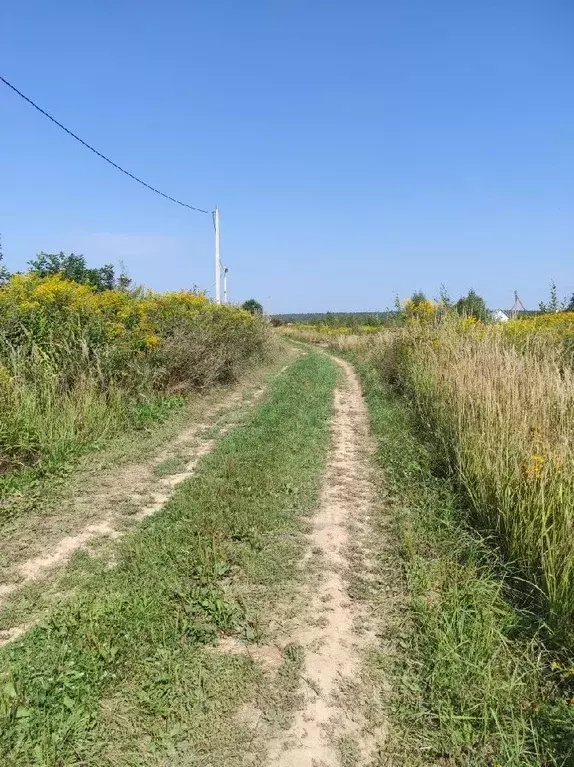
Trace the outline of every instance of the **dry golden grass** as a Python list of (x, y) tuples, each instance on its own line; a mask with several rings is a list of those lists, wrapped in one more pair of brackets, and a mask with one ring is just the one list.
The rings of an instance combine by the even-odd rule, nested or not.
[(345, 335), (329, 337), (310, 331), (292, 333), (301, 340), (328, 345), (335, 350), (359, 352), (362, 358), (375, 358), (389, 381), (400, 387), (416, 408), (421, 420), (441, 449), (441, 454), (470, 500), (477, 526), (495, 534), (503, 555), (541, 603), (552, 626), (572, 633), (574, 614), (574, 371), (566, 356), (568, 352), (561, 340), (533, 331), (525, 343), (518, 344), (509, 329), (449, 318), (436, 322), (409, 322), (403, 328), (387, 329), (372, 335)]
[(562, 361), (560, 348), (555, 344), (532, 344), (530, 349), (519, 351), (501, 334), (479, 326), (462, 331), (459, 324), (445, 322), (438, 326), (412, 325), (395, 336), (391, 369), (444, 449), (444, 454), (470, 499), (479, 524), (495, 532), (505, 555), (542, 596), (553, 624), (570, 629), (574, 615), (574, 552), (573, 548), (574, 496), (574, 371)]
[(338, 328), (330, 328), (328, 332), (322, 329), (315, 329), (310, 326), (294, 326), (282, 327), (279, 332), (296, 340), (340, 351), (361, 351), (378, 347), (382, 340), (390, 337), (394, 330), (382, 329), (375, 332), (365, 333), (337, 332)]

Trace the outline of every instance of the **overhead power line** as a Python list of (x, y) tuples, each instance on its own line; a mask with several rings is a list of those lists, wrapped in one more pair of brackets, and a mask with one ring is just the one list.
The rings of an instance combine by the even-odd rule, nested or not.
[(96, 155), (113, 167), (151, 191), (172, 202), (191, 210), (207, 214), (210, 212), (188, 204), (165, 193), (147, 183), (108, 158), (66, 127), (24, 94), (8, 81), (0, 75), (0, 80), (9, 88), (43, 115), (65, 132)]

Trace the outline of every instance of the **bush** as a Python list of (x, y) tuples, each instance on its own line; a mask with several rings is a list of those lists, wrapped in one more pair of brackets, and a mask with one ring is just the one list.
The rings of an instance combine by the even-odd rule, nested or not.
[(254, 315), (263, 315), (263, 307), (256, 299), (252, 298), (243, 303), (242, 308), (243, 309)]
[(170, 328), (170, 332), (159, 348), (160, 367), (163, 377), (162, 385), (169, 389), (180, 388), (200, 388), (216, 382), (223, 382), (231, 380), (244, 361), (256, 351), (262, 351), (266, 341), (267, 331), (265, 324), (260, 321), (253, 321), (253, 317), (228, 306), (210, 306), (208, 310), (199, 312), (192, 316), (180, 318), (177, 323)]
[(43, 277), (30, 273), (11, 277), (0, 290), (0, 472), (22, 465), (54, 460), (125, 425), (134, 401), (151, 400), (173, 390), (186, 391), (214, 383), (230, 381), (252, 355), (262, 352), (266, 337), (266, 323), (245, 311), (229, 306), (215, 306), (203, 295), (186, 292), (159, 294), (148, 291), (103, 290), (66, 279), (60, 274)]
[(484, 299), (475, 292), (474, 289), (469, 289), (467, 296), (462, 297), (456, 302), (455, 307), (458, 314), (463, 317), (472, 318), (486, 323), (489, 315)]

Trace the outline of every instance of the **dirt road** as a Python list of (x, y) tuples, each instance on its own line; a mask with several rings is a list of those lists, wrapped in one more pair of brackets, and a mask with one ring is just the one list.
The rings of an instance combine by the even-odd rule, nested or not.
[(23, 635), (35, 622), (67, 596), (68, 587), (62, 588), (60, 581), (70, 560), (77, 552), (86, 551), (91, 555), (106, 556), (113, 562), (115, 541), (128, 530), (164, 507), (178, 486), (193, 475), (200, 459), (211, 452), (216, 444), (260, 401), (269, 380), (283, 371), (298, 354), (292, 349), (287, 349), (284, 355), (273, 363), (247, 375), (236, 384), (194, 401), (186, 415), (167, 428), (155, 451), (127, 460), (121, 455), (117, 465), (110, 465), (101, 470), (90, 470), (89, 465), (72, 480), (70, 488), (55, 497), (46, 507), (4, 523), (0, 545), (0, 648)]
[[(28, 534), (4, 574), (4, 607), (0, 612), (4, 656), (21, 682), (22, 709), (30, 715), (10, 721), (0, 746), (15, 764), (28, 765), (30, 749), (45, 755), (45, 764), (56, 764), (54, 753), (79, 754), (87, 743), (98, 743), (103, 764), (159, 764), (157, 757), (177, 752), (179, 765), (241, 767), (372, 767), (390, 763), (383, 757), (387, 735), (384, 681), (371, 658), (380, 658), (384, 611), (364, 596), (379, 571), (370, 561), (373, 537), (371, 518), (381, 511), (368, 418), (357, 375), (350, 364), (315, 351), (300, 355), (292, 349), (276, 368), (229, 392), (141, 460), (112, 467), (68, 500), (71, 506), (28, 521), (26, 532), (47, 533), (48, 546)], [(64, 648), (68, 654), (63, 670), (82, 668), (85, 682), (74, 688), (74, 704), (82, 712), (69, 731), (68, 698), (46, 710), (37, 680), (50, 672), (57, 687), (68, 684), (60, 672)], [(158, 698), (152, 709), (141, 707), (150, 695)], [(39, 620), (38, 630), (27, 632)]]
[[(340, 382), (335, 391), (331, 450), (323, 481), (319, 506), (313, 518), (306, 564), (310, 576), (304, 588), (307, 596), (305, 613), (300, 618), (300, 625), (288, 639), (302, 646), (305, 656), (305, 668), (303, 674), (303, 704), (287, 734), (272, 745), (268, 763), (277, 767), (334, 767), (342, 765), (371, 765), (385, 740), (385, 719), (376, 689), (365, 672), (366, 652), (375, 639), (372, 621), (348, 595), (353, 567), (368, 568), (364, 539), (375, 500), (375, 489), (372, 477), (372, 442), (370, 437), (367, 413), (356, 372), (349, 363), (336, 359), (340, 370)], [(376, 712), (374, 719), (366, 716), (366, 704)]]

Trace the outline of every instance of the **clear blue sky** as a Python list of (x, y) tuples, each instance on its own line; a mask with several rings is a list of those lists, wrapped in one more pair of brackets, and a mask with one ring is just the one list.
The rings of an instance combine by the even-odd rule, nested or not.
[[(289, 0), (198, 2), (190, 0), (47, 2), (32, 0), (3, 6), (0, 73), (108, 156), (158, 187), (197, 206), (222, 209), (222, 259), (229, 265), (232, 301), (255, 296), (273, 311), (378, 310), (419, 288), (435, 296), (442, 281), (454, 297), (473, 285), (493, 307), (510, 305), (514, 287), (529, 307), (545, 297), (551, 277), (563, 294), (574, 291), (574, 3), (570, 0), (392, 0)], [(40, 249), (83, 252), (92, 264), (123, 259), (135, 280), (161, 290), (196, 285), (212, 289), (212, 230), (210, 217), (181, 210), (126, 179), (61, 132), (10, 91), (0, 85), (0, 223), (7, 266), (18, 269)]]

